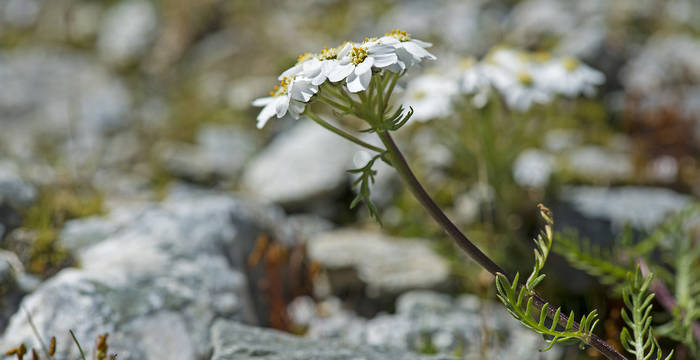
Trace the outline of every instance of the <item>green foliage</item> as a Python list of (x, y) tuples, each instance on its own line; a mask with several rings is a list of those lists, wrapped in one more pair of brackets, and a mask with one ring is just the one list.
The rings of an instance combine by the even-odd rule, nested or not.
[(371, 194), (370, 186), (374, 183), (375, 179), (376, 171), (372, 168), (376, 160), (382, 158), (385, 154), (378, 154), (370, 159), (365, 166), (356, 169), (348, 170), (348, 172), (359, 175), (358, 179), (353, 182), (353, 187), (357, 187), (358, 191), (356, 196), (350, 204), (350, 209), (355, 208), (361, 200), (366, 204), (371, 216), (375, 218), (380, 224), (382, 224), (379, 212), (371, 200), (370, 196)]
[[(567, 319), (561, 312), (561, 308), (557, 308), (551, 322), (547, 322), (547, 314), (548, 304), (545, 304), (538, 312), (533, 305), (533, 297), (528, 292), (525, 286), (521, 286), (516, 297), (519, 274), (517, 274), (511, 284), (505, 275), (499, 273), (497, 276), (497, 285), (498, 297), (504, 304), (509, 312), (526, 327), (544, 336), (548, 346), (540, 351), (546, 351), (552, 348), (555, 344), (579, 340), (583, 343), (587, 343), (594, 329), (598, 322), (597, 317), (597, 310), (593, 310), (590, 314), (581, 316), (580, 327), (575, 329), (573, 325), (575, 315), (572, 310)], [(566, 326), (562, 329), (558, 325), (559, 319), (566, 319)], [(523, 307), (524, 298), (528, 298), (526, 303)]]
[[(578, 327), (574, 326), (575, 316), (572, 310), (568, 317), (561, 312), (561, 308), (557, 308), (555, 313), (548, 322), (548, 314), (549, 304), (545, 304), (538, 310), (534, 303), (534, 288), (544, 279), (545, 275), (540, 273), (545, 264), (552, 246), (553, 230), (552, 232), (553, 218), (551, 212), (546, 207), (539, 205), (541, 216), (545, 222), (545, 228), (535, 240), (537, 247), (534, 251), (535, 257), (535, 266), (524, 287), (518, 284), (519, 274), (516, 274), (512, 282), (503, 274), (497, 274), (496, 284), (498, 297), (505, 306), (509, 313), (526, 327), (543, 336), (548, 344), (542, 351), (550, 350), (555, 344), (580, 341), (582, 345), (589, 342), (590, 337), (597, 323), (597, 310), (594, 310), (587, 315), (582, 316)], [(559, 321), (566, 322), (566, 326), (559, 326)]]
[(653, 278), (653, 273), (643, 279), (638, 265), (634, 274), (628, 273), (627, 285), (623, 288), (623, 300), (627, 309), (622, 309), (621, 315), (628, 328), (623, 329), (620, 336), (621, 342), (626, 351), (634, 355), (636, 360), (647, 360), (652, 358), (669, 360), (673, 354), (673, 350), (666, 358), (663, 358), (662, 352), (658, 343), (653, 333), (651, 311), (654, 294), (647, 294), (649, 286)]
[(554, 250), (564, 255), (572, 265), (596, 277), (603, 283), (622, 289), (630, 286), (631, 279), (627, 275), (629, 269), (635, 266), (635, 262), (642, 261), (649, 266), (652, 273), (658, 274), (659, 281), (668, 284), (674, 304), (672, 309), (666, 309), (671, 320), (656, 328), (656, 334), (684, 344), (696, 358), (700, 356), (700, 341), (693, 332), (693, 327), (700, 319), (700, 241), (700, 229), (691, 229), (700, 225), (700, 204), (694, 203), (670, 217), (647, 235), (634, 243), (631, 231), (627, 231), (615, 242), (611, 250), (604, 250), (585, 239), (579, 239), (576, 234), (570, 232), (563, 236), (557, 236), (558, 245)]
[(610, 285), (618, 284), (625, 280), (627, 272), (626, 268), (616, 265), (613, 261), (611, 251), (591, 242), (589, 239), (578, 239), (578, 235), (572, 231), (568, 231), (563, 234), (556, 235), (558, 245), (555, 251), (565, 256), (570, 263), (575, 267), (582, 270), (599, 279), (603, 284)]
[(57, 241), (59, 231), (68, 220), (85, 217), (101, 213), (103, 201), (100, 193), (87, 187), (78, 189), (72, 186), (56, 186), (42, 190), (38, 199), (25, 213), (22, 227), (35, 233), (30, 248), (26, 250), (18, 249), (11, 249), (19, 254), (21, 259), (27, 263), (27, 268), (30, 272), (44, 276), (50, 276), (62, 268), (72, 263), (70, 255)]
[(407, 112), (402, 104), (392, 113), (392, 109), (387, 109), (384, 114), (382, 121), (374, 125), (370, 128), (360, 131), (369, 133), (376, 132), (391, 131), (395, 131), (399, 129), (409, 121), (415, 111), (410, 106)]
[(546, 274), (540, 274), (540, 272), (544, 266), (549, 255), (552, 244), (552, 232), (553, 218), (551, 212), (547, 208), (540, 204), (538, 205), (540, 213), (546, 224), (545, 229), (540, 232), (534, 241), (536, 245), (536, 249), (533, 250), (535, 258), (535, 262), (533, 270), (526, 282), (526, 287), (529, 292), (535, 291), (534, 289), (544, 278)]

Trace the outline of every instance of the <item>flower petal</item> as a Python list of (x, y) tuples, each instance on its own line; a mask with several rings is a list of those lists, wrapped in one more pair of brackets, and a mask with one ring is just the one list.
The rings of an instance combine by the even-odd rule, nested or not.
[(274, 98), (276, 98), (271, 96), (269, 97), (264, 97), (256, 99), (252, 102), (252, 105), (258, 107), (266, 106), (267, 105), (274, 101)]
[(258, 129), (262, 129), (268, 121), (269, 119), (275, 115), (275, 108), (273, 104), (274, 103), (268, 103), (261, 111), (257, 117), (257, 123), (256, 125)]
[(286, 113), (289, 105), (290, 97), (287, 95), (280, 95), (282, 96), (278, 96), (274, 103), (273, 103), (276, 115), (279, 118), (283, 117)]
[(375, 61), (373, 56), (368, 56), (364, 61), (357, 65), (355, 69), (355, 73), (359, 75), (367, 72), (371, 72), (371, 69), (374, 64)]
[(339, 64), (329, 73), (328, 78), (330, 81), (335, 82), (340, 81), (344, 79), (350, 75), (355, 69), (355, 65), (351, 63), (346, 64)]
[(384, 68), (392, 65), (398, 62), (398, 58), (396, 54), (394, 53), (388, 53), (390, 54), (372, 55), (372, 57), (374, 60), (374, 66), (380, 68)]

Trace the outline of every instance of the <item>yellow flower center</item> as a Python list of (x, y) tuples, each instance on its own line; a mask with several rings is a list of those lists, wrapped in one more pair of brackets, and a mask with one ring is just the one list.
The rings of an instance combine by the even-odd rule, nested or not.
[(416, 100), (420, 100), (426, 97), (427, 96), (426, 92), (422, 91), (417, 91), (413, 94), (413, 98)]
[(469, 69), (470, 68), (476, 65), (477, 61), (474, 57), (466, 57), (459, 60), (458, 67), (463, 70)]
[(326, 60), (333, 59), (337, 58), (338, 50), (338, 48), (331, 48), (329, 49), (326, 45), (321, 51), (318, 57), (321, 60)]
[(309, 53), (305, 53), (301, 55), (299, 55), (297, 62), (297, 64), (301, 63), (313, 57), (313, 54)]
[(539, 62), (541, 63), (547, 61), (551, 59), (551, 54), (547, 52), (543, 51), (539, 51), (532, 54), (533, 59), (535, 62)]
[(363, 62), (364, 60), (368, 55), (368, 51), (365, 49), (361, 47), (353, 47), (351, 54), (350, 53), (351, 58), (351, 62), (355, 65), (357, 65)]
[(576, 70), (580, 65), (579, 61), (577, 59), (570, 57), (567, 58), (563, 60), (563, 62), (564, 67), (570, 72)]
[(391, 33), (387, 33), (384, 35), (388, 36), (392, 36), (398, 40), (402, 42), (405, 42), (411, 40), (411, 35), (406, 32), (401, 30), (396, 29), (391, 31)]
[(287, 77), (284, 77), (280, 82), (279, 86), (275, 86), (273, 87), (274, 91), (270, 91), (269, 96), (278, 96), (282, 95), (287, 94), (288, 90), (288, 86), (291, 80)]
[(524, 71), (522, 71), (517, 74), (518, 81), (522, 84), (526, 86), (528, 86), (532, 85), (534, 81), (531, 75)]

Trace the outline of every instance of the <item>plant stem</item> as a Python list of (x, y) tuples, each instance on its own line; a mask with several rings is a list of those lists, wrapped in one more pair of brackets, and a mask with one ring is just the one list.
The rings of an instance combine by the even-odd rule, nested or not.
[(341, 129), (336, 127), (325, 121), (307, 107), (305, 114), (314, 121), (326, 129), (356, 144), (376, 152), (381, 153), (385, 152), (385, 150), (370, 144), (361, 140)]
[[(430, 215), (457, 245), (461, 248), (475, 261), (494, 276), (498, 273), (504, 274), (511, 282), (513, 278), (495, 263), (467, 238), (447, 216), (427, 193), (413, 173), (404, 157), (388, 132), (381, 131), (377, 133), (387, 150), (388, 155), (394, 168), (412, 193)], [(626, 360), (627, 358), (618, 352), (611, 346), (592, 333), (590, 337), (586, 342), (609, 359), (614, 360)], [(547, 303), (538, 293), (533, 293), (533, 303), (540, 311)], [(547, 305), (547, 313), (549, 318), (554, 318), (556, 311), (552, 306)], [(568, 316), (561, 315), (558, 320), (559, 325), (565, 326), (568, 321)], [(575, 320), (572, 327), (576, 330), (581, 327)]]

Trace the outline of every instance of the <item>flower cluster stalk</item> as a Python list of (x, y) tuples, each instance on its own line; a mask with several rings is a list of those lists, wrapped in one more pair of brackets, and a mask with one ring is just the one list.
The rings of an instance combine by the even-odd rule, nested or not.
[[(504, 274), (511, 282), (514, 278), (494, 262), (485, 254), (451, 221), (430, 196), (416, 177), (407, 162), (405, 158), (388, 131), (377, 127), (385, 122), (384, 115), (388, 101), (399, 76), (393, 75), (386, 91), (381, 85), (387, 83), (382, 79), (372, 84), (381, 84), (377, 86), (372, 86), (367, 92), (373, 92), (378, 96), (370, 97), (366, 94), (360, 93), (361, 102), (353, 102), (354, 109), (361, 110), (352, 113), (370, 123), (385, 147), (388, 159), (404, 183), (426, 211), (453, 241), (476, 262), (494, 276), (499, 273)], [(591, 334), (585, 342), (596, 349), (607, 358), (613, 360), (625, 360), (626, 358), (598, 336)], [(533, 304), (539, 312), (545, 306), (547, 306), (546, 312), (550, 320), (558, 315), (558, 322), (561, 326), (565, 326), (569, 320), (567, 316), (557, 313), (556, 309), (537, 293), (533, 293)], [(579, 330), (579, 324), (574, 320), (572, 329)], [(372, 108), (381, 110), (374, 113), (370, 112)], [(372, 151), (374, 147), (364, 146)], [(377, 103), (382, 105), (378, 107), (372, 106)]]
[[(255, 100), (254, 105), (263, 107), (257, 118), (259, 129), (271, 118), (298, 117), (303, 114), (330, 131), (377, 154), (370, 161), (366, 166), (350, 171), (360, 175), (355, 184), (361, 189), (351, 206), (362, 200), (367, 204), (371, 215), (379, 219), (379, 214), (370, 199), (370, 186), (376, 173), (372, 168), (374, 161), (381, 159), (394, 167), (402, 180), (422, 206), (455, 243), (481, 266), (495, 276), (505, 277), (511, 282), (515, 279), (495, 263), (461, 232), (439, 207), (425, 190), (414, 174), (389, 132), (397, 130), (407, 123), (413, 114), (413, 108), (407, 109), (402, 106), (391, 108), (389, 102), (399, 79), (412, 67), (426, 60), (436, 60), (435, 56), (426, 50), (431, 44), (413, 38), (404, 31), (395, 30), (379, 38), (367, 38), (362, 42), (346, 42), (335, 48), (325, 48), (317, 54), (303, 54), (295, 65), (280, 75), (280, 83), (268, 97)], [(324, 120), (311, 109), (312, 102), (324, 103), (332, 109), (337, 117), (351, 115), (363, 120), (370, 126), (361, 132), (377, 134), (384, 148), (373, 145), (342, 129)], [(538, 311), (567, 330), (577, 331), (582, 325), (561, 314), (534, 291), (528, 290), (527, 295)], [(585, 333), (581, 340), (595, 348), (609, 359), (622, 360), (627, 359), (609, 345), (592, 333)], [(526, 105), (539, 99), (529, 95), (516, 97), (514, 102)], [(523, 95), (523, 86), (517, 86), (516, 93)], [(482, 69), (493, 76), (493, 69)], [(516, 283), (518, 292), (522, 286)]]

